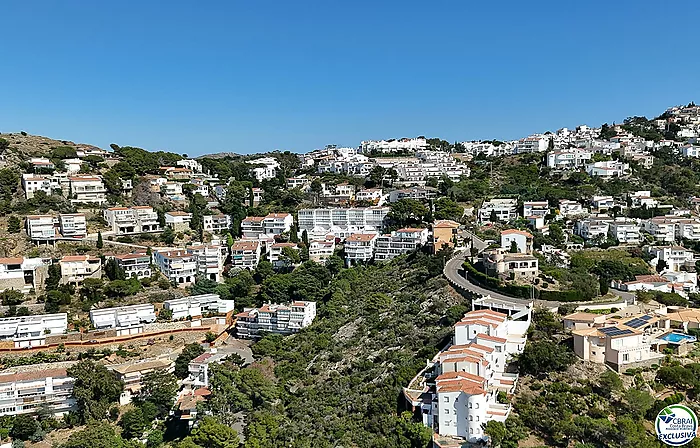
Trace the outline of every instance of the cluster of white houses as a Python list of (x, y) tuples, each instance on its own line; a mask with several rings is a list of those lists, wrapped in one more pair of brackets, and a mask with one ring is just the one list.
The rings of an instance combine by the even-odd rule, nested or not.
[(236, 332), (238, 337), (245, 338), (259, 338), (265, 333), (269, 333), (285, 335), (296, 333), (301, 329), (311, 325), (316, 316), (316, 303), (311, 301), (295, 301), (288, 305), (272, 304), (266, 304), (259, 308), (244, 308), (244, 311), (235, 315), (236, 319)]

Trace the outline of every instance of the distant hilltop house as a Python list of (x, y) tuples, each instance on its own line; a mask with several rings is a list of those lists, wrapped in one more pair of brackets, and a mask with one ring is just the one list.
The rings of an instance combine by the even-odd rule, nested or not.
[(371, 152), (389, 153), (396, 152), (405, 152), (403, 151), (413, 152), (427, 149), (429, 145), (424, 137), (419, 137), (415, 138), (407, 138), (384, 140), (372, 140), (362, 141), (359, 148), (362, 153)]

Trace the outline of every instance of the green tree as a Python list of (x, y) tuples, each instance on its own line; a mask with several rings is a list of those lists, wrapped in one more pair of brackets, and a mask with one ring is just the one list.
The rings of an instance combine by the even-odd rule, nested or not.
[(103, 240), (101, 232), (98, 232), (98, 235), (96, 244), (96, 248), (98, 249), (102, 249), (104, 246)]
[(163, 444), (164, 440), (164, 435), (161, 430), (155, 429), (148, 434), (146, 445), (147, 448), (155, 448), (159, 447)]
[(85, 429), (71, 434), (67, 441), (60, 446), (60, 448), (127, 448), (124, 442), (120, 436), (116, 434), (112, 426), (108, 423), (96, 422), (91, 422)]
[(253, 276), (256, 282), (261, 283), (266, 279), (274, 275), (274, 270), (272, 265), (269, 261), (263, 260), (258, 263)]
[(83, 360), (67, 369), (67, 374), (74, 379), (73, 396), (77, 403), (77, 415), (81, 422), (86, 422), (93, 420), (101, 420), (105, 418), (110, 405), (118, 400), (123, 388), (123, 383), (115, 378), (113, 373), (101, 364), (97, 364), (89, 360)]
[(434, 217), (439, 220), (448, 219), (457, 221), (461, 219), (464, 213), (464, 208), (455, 201), (451, 199), (446, 197), (442, 197), (435, 202), (435, 210)]
[(0, 293), (0, 303), (4, 306), (15, 306), (20, 304), (24, 302), (25, 298), (24, 294), (16, 290), (12, 289), (8, 289)]
[(119, 425), (122, 429), (122, 437), (127, 439), (140, 438), (145, 430), (150, 424), (149, 420), (145, 418), (142, 411), (138, 406), (129, 410), (124, 413), (119, 421)]
[(164, 371), (154, 371), (147, 374), (143, 377), (141, 392), (145, 400), (149, 401), (155, 404), (157, 408), (159, 416), (167, 416), (168, 412), (173, 404), (178, 391), (177, 379), (174, 375), (163, 370)]
[(126, 274), (117, 261), (115, 257), (109, 257), (105, 263), (104, 268), (105, 274), (110, 281), (119, 280), (126, 280)]
[(160, 239), (167, 245), (172, 245), (174, 242), (176, 236), (175, 233), (172, 228), (168, 227), (167, 227), (161, 232)]
[(204, 348), (201, 345), (194, 343), (185, 346), (180, 354), (176, 359), (175, 364), (175, 368), (174, 373), (177, 378), (183, 379), (187, 377), (188, 373), (188, 365), (190, 361), (205, 352)]
[(45, 281), (45, 288), (47, 291), (54, 290), (58, 289), (61, 279), (61, 269), (59, 263), (54, 263), (48, 266), (48, 273), (47, 277)]
[(520, 368), (522, 373), (529, 374), (534, 376), (546, 374), (550, 372), (561, 371), (565, 370), (575, 362), (575, 355), (567, 347), (548, 340), (540, 340), (538, 341), (531, 341), (526, 344), (523, 353), (518, 357)]
[(344, 262), (343, 259), (336, 255), (332, 255), (326, 259), (326, 267), (330, 273), (334, 277), (339, 274), (344, 266)]
[(87, 302), (92, 303), (98, 302), (104, 298), (103, 289), (104, 281), (100, 278), (86, 278), (81, 285), (80, 290), (80, 294), (83, 299)]
[(39, 425), (35, 418), (30, 415), (25, 414), (21, 414), (14, 417), (11, 429), (9, 435), (13, 438), (24, 440), (29, 440), (35, 433), (39, 429)]
[(411, 199), (401, 199), (395, 202), (391, 206), (391, 210), (389, 214), (390, 218), (400, 226), (404, 226), (411, 223), (416, 224), (420, 224), (428, 213), (427, 207), (419, 201)]
[(432, 438), (432, 431), (421, 423), (413, 421), (411, 413), (405, 410), (397, 419), (396, 430), (396, 446), (416, 448), (424, 448), (428, 446)]
[(8, 219), (8, 232), (11, 233), (19, 233), (21, 230), (21, 223), (20, 219), (16, 216), (15, 215), (11, 215)]
[(484, 433), (490, 437), (491, 446), (495, 448), (499, 448), (505, 439), (507, 434), (505, 424), (494, 420), (492, 420), (487, 422), (484, 426)]
[(200, 423), (199, 426), (192, 431), (192, 440), (197, 444), (209, 448), (236, 448), (240, 446), (240, 441), (237, 432), (229, 426), (217, 422), (215, 418), (207, 415)]

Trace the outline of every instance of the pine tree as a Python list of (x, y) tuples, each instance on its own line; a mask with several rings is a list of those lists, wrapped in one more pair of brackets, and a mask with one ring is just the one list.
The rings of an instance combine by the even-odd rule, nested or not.
[(308, 247), (309, 245), (308, 235), (306, 230), (305, 229), (302, 233), (302, 241), (305, 246)]
[(20, 220), (17, 216), (13, 215), (11, 215), (8, 219), (8, 232), (11, 233), (19, 233), (21, 229), (21, 224)]
[(293, 225), (290, 230), (290, 241), (294, 243), (298, 243), (299, 241), (298, 233), (296, 225)]
[(102, 249), (104, 245), (103, 240), (103, 238), (101, 232), (98, 232), (98, 235), (96, 244), (96, 248), (98, 249)]

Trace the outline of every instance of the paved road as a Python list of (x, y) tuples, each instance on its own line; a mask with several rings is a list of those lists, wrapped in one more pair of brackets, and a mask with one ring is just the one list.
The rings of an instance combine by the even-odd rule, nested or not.
[(465, 260), (466, 254), (462, 253), (455, 256), (446, 263), (443, 271), (445, 276), (453, 285), (457, 285), (459, 288), (484, 296), (489, 295), (494, 298), (507, 301), (516, 300), (521, 300), (492, 291), (472, 283), (469, 281), (458, 272)]
[(471, 239), (473, 245), (480, 253), (485, 250), (488, 246), (488, 244), (468, 230), (461, 230), (460, 233), (464, 234), (465, 240)]

